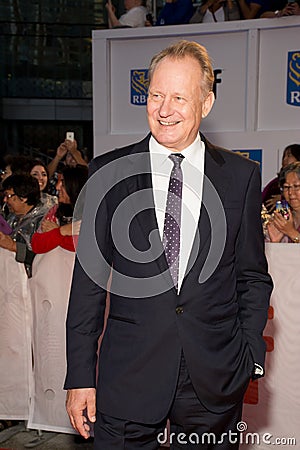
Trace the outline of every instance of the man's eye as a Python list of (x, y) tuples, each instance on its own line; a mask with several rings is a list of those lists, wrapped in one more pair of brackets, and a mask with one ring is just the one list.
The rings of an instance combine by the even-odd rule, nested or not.
[(154, 100), (158, 100), (162, 98), (162, 96), (161, 95), (156, 93), (152, 93), (151, 96)]

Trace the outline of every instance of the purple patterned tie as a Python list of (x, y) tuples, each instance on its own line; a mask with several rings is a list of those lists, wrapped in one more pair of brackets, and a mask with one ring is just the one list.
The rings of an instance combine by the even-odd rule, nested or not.
[(170, 177), (166, 207), (164, 223), (163, 240), (163, 244), (167, 261), (169, 266), (170, 272), (176, 289), (178, 285), (179, 265), (180, 243), (181, 203), (182, 205), (182, 179), (183, 179), (181, 166), (184, 156), (180, 154), (172, 154), (168, 156), (174, 164)]

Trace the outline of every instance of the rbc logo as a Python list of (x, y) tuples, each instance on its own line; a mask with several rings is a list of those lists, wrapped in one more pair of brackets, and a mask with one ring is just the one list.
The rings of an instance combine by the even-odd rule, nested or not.
[(148, 88), (149, 84), (148, 73), (148, 69), (133, 69), (130, 74), (131, 94), (131, 104), (135, 105), (142, 106), (146, 105), (147, 101)]
[(300, 106), (300, 51), (293, 51), (288, 53), (288, 60), (287, 83), (287, 100), (286, 100), (289, 105), (296, 106)]

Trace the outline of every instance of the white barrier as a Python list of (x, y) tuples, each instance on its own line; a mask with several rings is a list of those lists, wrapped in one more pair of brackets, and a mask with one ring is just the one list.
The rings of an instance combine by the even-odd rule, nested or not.
[(33, 399), (30, 405), (28, 428), (69, 433), (75, 432), (70, 424), (65, 408), (65, 400), (66, 394), (63, 388), (66, 367), (65, 324), (75, 253), (57, 247), (50, 252), (35, 257), (33, 265), (33, 275), (29, 282), (32, 303), (33, 323), (32, 339), (33, 353), (33, 368), (34, 386)]
[(15, 254), (7, 250), (0, 248), (0, 272), (1, 276), (0, 289), (0, 419), (28, 420), (29, 410), (29, 398), (32, 385), (31, 358), (31, 303), (27, 280), (27, 276), (23, 264), (15, 262)]
[[(299, 428), (300, 414), (299, 376), (300, 370), (300, 328), (299, 324), (300, 310), (300, 278), (298, 273), (300, 257), (300, 245), (286, 244), (274, 244), (270, 243), (265, 245), (269, 266), (269, 270), (272, 276), (275, 287), (271, 298), (271, 305), (274, 311), (263, 334), (271, 344), (266, 359), (266, 377), (258, 381), (258, 403), (254, 405), (246, 404), (244, 408), (244, 420), (249, 428), (242, 435), (246, 439), (248, 433), (256, 432), (259, 436), (253, 436), (253, 445), (244, 448), (266, 450), (272, 447), (279, 448), (300, 448), (300, 432)], [(252, 436), (248, 436), (251, 443)]]
[(33, 267), (33, 276), (29, 281), (22, 264), (15, 262), (15, 254), (9, 251), (0, 249), (0, 271), (1, 275), (0, 292), (0, 418), (5, 419), (28, 420), (28, 428), (69, 433), (74, 433), (65, 410), (65, 392), (63, 388), (66, 367), (65, 350), (65, 323), (71, 279), (75, 254), (59, 247), (43, 255), (37, 255), (34, 260)]

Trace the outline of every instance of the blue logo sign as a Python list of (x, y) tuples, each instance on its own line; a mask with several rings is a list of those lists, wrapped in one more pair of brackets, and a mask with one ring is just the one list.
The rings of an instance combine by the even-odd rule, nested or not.
[(289, 105), (296, 106), (300, 106), (300, 50), (288, 52), (288, 56), (287, 79), (287, 98), (286, 100)]
[(148, 73), (148, 69), (133, 69), (130, 73), (131, 96), (131, 104), (139, 106), (144, 106), (147, 102), (148, 88), (149, 84)]

